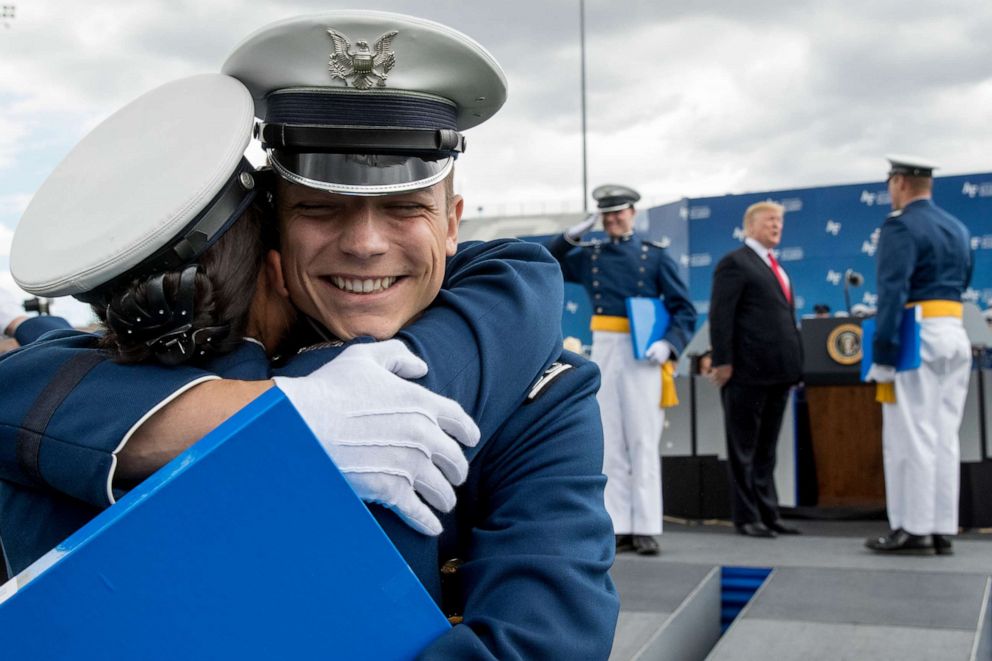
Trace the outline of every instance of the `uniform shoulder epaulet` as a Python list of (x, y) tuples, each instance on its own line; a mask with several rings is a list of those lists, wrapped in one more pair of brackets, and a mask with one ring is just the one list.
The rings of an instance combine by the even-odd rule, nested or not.
[(898, 210), (894, 210), (889, 213), (886, 217), (886, 220), (893, 219), (900, 217), (903, 213), (903, 212), (902, 208)]
[(536, 381), (528, 393), (525, 403), (529, 403), (537, 399), (541, 394), (547, 390), (550, 385), (565, 373), (574, 368), (574, 364), (560, 360), (551, 364)]
[(661, 249), (667, 249), (671, 244), (671, 240), (666, 237), (660, 241), (650, 240), (644, 240), (644, 243)]

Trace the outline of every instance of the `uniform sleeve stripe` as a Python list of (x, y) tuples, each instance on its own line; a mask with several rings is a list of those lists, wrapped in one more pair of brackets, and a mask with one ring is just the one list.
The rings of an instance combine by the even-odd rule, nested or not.
[(40, 485), (46, 484), (40, 470), (39, 456), (43, 436), (56, 410), (84, 377), (98, 364), (106, 358), (98, 352), (88, 352), (72, 358), (62, 365), (54, 377), (41, 392), (26, 415), (17, 436), (17, 459), (22, 471)]

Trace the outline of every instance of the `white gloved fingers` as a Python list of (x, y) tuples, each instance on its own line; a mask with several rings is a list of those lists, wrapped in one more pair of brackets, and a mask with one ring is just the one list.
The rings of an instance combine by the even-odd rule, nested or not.
[(886, 383), (890, 383), (894, 381), (896, 373), (895, 367), (882, 365), (872, 363), (866, 375), (865, 381), (869, 382)]
[(415, 379), (420, 378), (427, 374), (428, 370), (426, 363), (412, 352), (403, 342), (394, 339), (380, 342), (352, 345), (342, 352), (337, 360), (348, 358), (367, 358), (394, 374), (405, 379)]
[(423, 534), (430, 536), (438, 536), (444, 530), (438, 517), (410, 490), (402, 495), (395, 504), (385, 504), (410, 526)]
[(446, 479), (455, 485), (462, 484), (467, 477), (468, 469), (468, 462), (464, 455), (462, 448), (456, 440), (452, 438), (425, 416), (419, 416), (404, 422), (404, 427), (407, 438), (404, 444), (416, 443), (422, 455), (441, 471)]
[(666, 340), (658, 340), (650, 345), (645, 352), (645, 356), (650, 360), (658, 364), (663, 364), (672, 356), (672, 347)]
[(592, 228), (599, 216), (599, 213), (590, 213), (580, 222), (570, 227), (566, 230), (566, 234), (569, 238), (576, 239), (582, 236), (586, 232)]
[(413, 486), (414, 491), (431, 507), (442, 512), (449, 512), (454, 508), (456, 501), (456, 496), (453, 486), (442, 474), (438, 468), (432, 465), (430, 469), (417, 476)]
[(451, 400), (445, 400), (443, 408), (436, 413), (436, 418), (438, 426), (457, 441), (466, 447), (475, 447), (480, 440), (481, 432), (474, 421), (461, 407), (458, 403)]

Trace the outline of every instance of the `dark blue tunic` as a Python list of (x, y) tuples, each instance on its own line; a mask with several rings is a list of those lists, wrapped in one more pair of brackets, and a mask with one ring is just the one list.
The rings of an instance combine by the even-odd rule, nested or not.
[(626, 298), (631, 297), (661, 297), (672, 321), (664, 339), (671, 344), (676, 353), (680, 353), (691, 338), (695, 329), (696, 311), (690, 300), (688, 291), (678, 272), (678, 267), (659, 243), (643, 240), (635, 233), (623, 238), (591, 241), (576, 245), (567, 241), (563, 234), (548, 242), (549, 251), (559, 261), (565, 281), (581, 284), (589, 295), (594, 314), (611, 316), (626, 317)]
[(878, 307), (873, 353), (875, 363), (890, 366), (897, 365), (900, 348), (899, 325), (903, 310), (907, 303), (929, 300), (959, 301), (970, 280), (972, 266), (969, 231), (959, 220), (938, 207), (929, 199), (920, 199), (909, 204), (901, 210), (890, 213), (881, 227), (877, 257)]

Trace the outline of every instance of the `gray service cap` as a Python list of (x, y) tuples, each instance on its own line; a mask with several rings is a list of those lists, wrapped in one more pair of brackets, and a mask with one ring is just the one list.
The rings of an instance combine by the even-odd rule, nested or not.
[(26, 291), (39, 296), (72, 295), (87, 302), (102, 301), (109, 291), (138, 277), (178, 268), (195, 261), (246, 209), (255, 195), (251, 165), (242, 157), (251, 137), (255, 112), (250, 94), (238, 80), (220, 74), (205, 74), (175, 81), (152, 90), (111, 115), (81, 140), (51, 173), (33, 197), (15, 230), (9, 265), (15, 282)]
[(506, 79), (498, 63), (484, 48), (469, 37), (443, 25), (414, 17), (375, 11), (347, 10), (290, 18), (262, 28), (239, 45), (223, 65), (222, 71), (241, 80), (252, 93), (261, 122), (256, 130), (274, 170), (291, 182), (335, 193), (350, 195), (383, 195), (427, 188), (443, 180), (466, 145), (461, 132), (486, 120), (502, 106), (506, 98)]
[(602, 213), (617, 211), (634, 206), (634, 203), (640, 200), (640, 194), (633, 189), (625, 186), (612, 184), (605, 184), (593, 189), (592, 196), (597, 203), (598, 211)]

